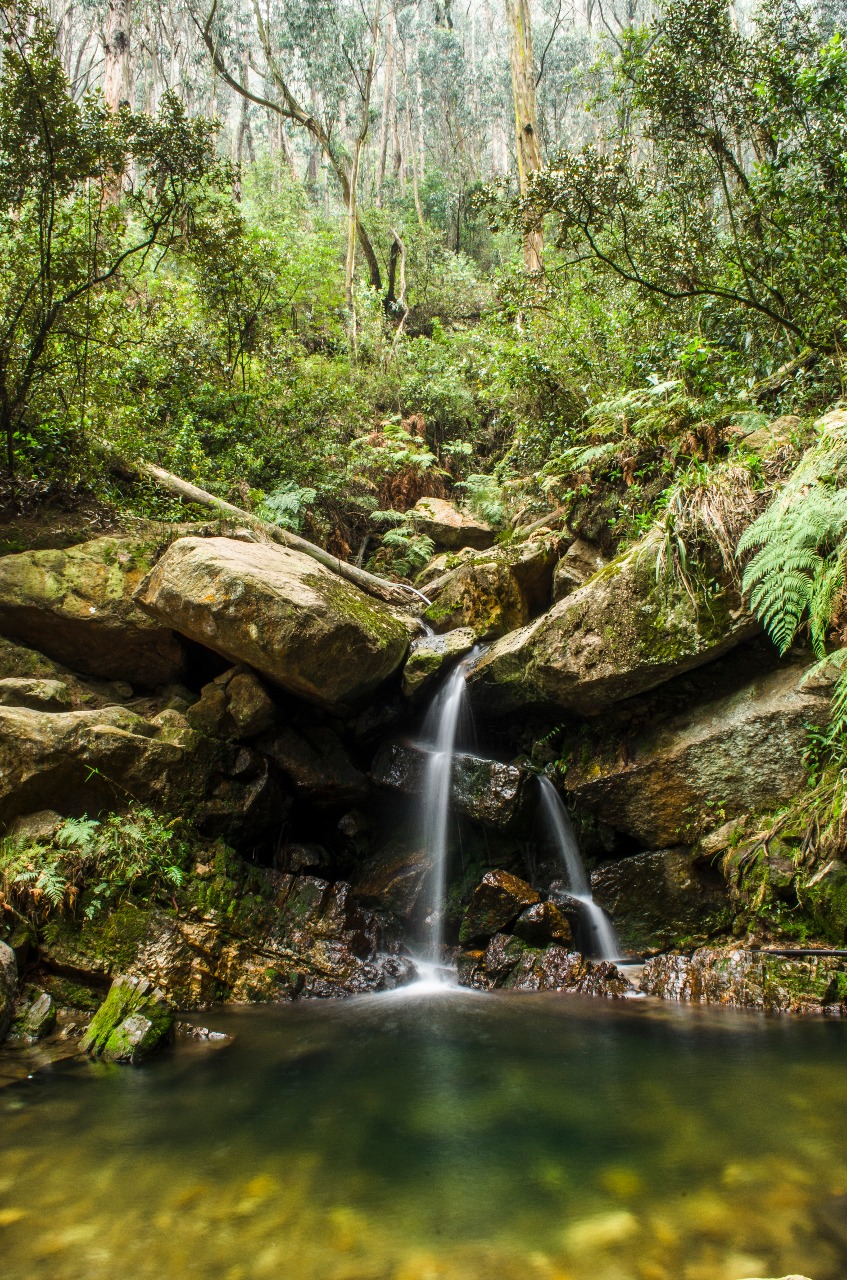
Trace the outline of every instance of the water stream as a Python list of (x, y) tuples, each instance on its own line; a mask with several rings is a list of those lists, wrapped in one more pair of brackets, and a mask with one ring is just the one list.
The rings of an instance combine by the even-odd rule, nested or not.
[(549, 833), (567, 873), (568, 885), (572, 897), (578, 899), (582, 906), (584, 922), (590, 938), (590, 949), (593, 958), (610, 961), (621, 960), (621, 948), (612, 923), (605, 911), (594, 901), (589, 880), (569, 814), (558, 792), (547, 777), (540, 775), (541, 807)]
[(452, 778), (457, 739), (463, 716), (467, 713), (466, 672), (477, 655), (476, 649), (454, 668), (434, 698), (425, 718), (421, 745), (427, 753), (421, 803), (423, 849), (431, 868), (426, 918), (428, 935), (425, 958), (431, 965), (438, 966), (442, 963), (444, 946), (444, 920), (447, 862), (449, 847)]

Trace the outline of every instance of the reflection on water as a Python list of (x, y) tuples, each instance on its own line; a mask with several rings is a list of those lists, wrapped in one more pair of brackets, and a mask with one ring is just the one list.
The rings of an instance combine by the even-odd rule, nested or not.
[(442, 989), (442, 993), (228, 1011), (212, 1021), (237, 1037), (226, 1049), (184, 1048), (138, 1071), (82, 1064), (61, 1068), (0, 1091), (0, 1273), (4, 1280), (277, 1277), (281, 1280), (726, 1280), (800, 1272), (816, 1280), (841, 1280), (847, 1272), (847, 1077), (843, 1069), (846, 1027), (828, 1022), (767, 1021), (752, 1016), (546, 996), (478, 996)]

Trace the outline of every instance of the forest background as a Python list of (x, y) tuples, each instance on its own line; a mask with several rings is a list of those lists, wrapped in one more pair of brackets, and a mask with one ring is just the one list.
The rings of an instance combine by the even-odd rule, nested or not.
[[(403, 515), (422, 494), (460, 495), (490, 521), (514, 529), (552, 510), (574, 512), (590, 498), (594, 537), (611, 547), (636, 537), (717, 464), (727, 472), (735, 438), (778, 412), (811, 416), (840, 397), (847, 272), (847, 6), (838, 0), (766, 0), (760, 5), (709, 0), (210, 0), (2, 1), (3, 58), (0, 88), (0, 427), (5, 444), (3, 494), (13, 511), (87, 496), (146, 515), (172, 519), (180, 507), (147, 484), (130, 482), (116, 459), (145, 459), (379, 572), (411, 577), (433, 548)], [(746, 459), (745, 484), (756, 484), (755, 460)]]

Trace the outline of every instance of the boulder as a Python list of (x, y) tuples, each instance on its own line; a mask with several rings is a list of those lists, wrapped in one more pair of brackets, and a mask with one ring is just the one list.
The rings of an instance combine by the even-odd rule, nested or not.
[(502, 932), (509, 924), (514, 923), (527, 907), (540, 903), (540, 894), (523, 880), (503, 870), (494, 870), (487, 873), (475, 890), (465, 913), (460, 930), (460, 940), (463, 944), (476, 940), (490, 938)]
[(546, 900), (527, 907), (520, 915), (514, 924), (513, 931), (517, 937), (535, 947), (543, 947), (555, 942), (571, 949), (574, 943), (570, 922), (557, 905)]
[(156, 546), (136, 539), (109, 536), (63, 550), (32, 551), (0, 558), (0, 631), (81, 672), (103, 678), (123, 680), (151, 688), (180, 678), (185, 664), (184, 647), (167, 622), (150, 619), (134, 603), (133, 594), (154, 563)]
[(68, 686), (63, 680), (41, 679), (29, 677), (8, 677), (0, 680), (0, 706), (13, 706), (49, 710), (65, 710), (71, 706), (72, 700)]
[(404, 842), (400, 845), (393, 844), (376, 852), (356, 870), (353, 886), (356, 896), (368, 907), (390, 912), (399, 920), (407, 922), (415, 918), (422, 904), (424, 892), (432, 872), (431, 862), (421, 850), (408, 850)]
[(407, 514), (412, 520), (417, 531), (430, 537), (437, 546), (453, 549), (468, 547), (485, 549), (494, 543), (496, 534), (487, 523), (445, 500), (431, 497), (423, 497)]
[(199, 700), (192, 703), (185, 711), (186, 719), (191, 726), (209, 735), (238, 739), (250, 739), (270, 729), (277, 718), (276, 706), (255, 673), (237, 666), (222, 674), (202, 688)]
[(803, 681), (808, 668), (794, 662), (754, 680), (739, 691), (679, 715), (659, 727), (616, 738), (605, 729), (589, 733), (565, 775), (565, 787), (579, 803), (614, 828), (634, 836), (647, 847), (663, 848), (690, 842), (729, 815), (768, 811), (802, 792), (806, 783), (805, 754), (808, 724), (824, 725), (828, 719), (831, 677), (825, 674)]
[(181, 907), (178, 913), (127, 901), (113, 913), (88, 920), (57, 919), (41, 946), (42, 961), (49, 969), (95, 985), (118, 975), (132, 976), (161, 991), (170, 1006), (182, 1009), (198, 1008), (217, 1000), (271, 1001), (302, 996), (331, 997), (390, 989), (414, 980), (415, 968), (407, 958), (386, 946), (376, 915), (362, 907), (347, 883), (253, 867), (233, 870), (217, 858), (197, 869), (192, 884), (173, 890)]
[(794, 415), (783, 415), (743, 435), (739, 442), (739, 446), (744, 452), (751, 453), (763, 458), (768, 457), (782, 449), (792, 446), (802, 429), (802, 419)]
[(10, 1039), (32, 1045), (46, 1036), (54, 1029), (56, 1022), (56, 1005), (50, 993), (30, 985), (24, 990), (16, 1003), (10, 1033)]
[(670, 678), (712, 660), (755, 633), (760, 625), (745, 612), (735, 586), (718, 587), (692, 602), (683, 585), (664, 573), (657, 582), (657, 560), (663, 543), (660, 534), (654, 531), (533, 623), (498, 640), (468, 674), (474, 704), (495, 714), (528, 707), (554, 707), (589, 716), (598, 714), (616, 702), (658, 686)]
[(81, 1048), (92, 1056), (108, 1062), (138, 1065), (156, 1049), (172, 1039), (175, 1018), (161, 991), (152, 989), (147, 979), (119, 976), (114, 981), (105, 1000), (96, 1013), (81, 1042)]
[(571, 594), (582, 586), (607, 565), (607, 558), (596, 544), (577, 538), (568, 548), (564, 555), (556, 564), (553, 579), (553, 601), (558, 601)]
[(123, 706), (55, 713), (0, 706), (0, 824), (51, 806), (65, 815), (124, 807), (128, 797), (170, 813), (184, 813), (209, 833), (226, 835), (240, 842), (255, 840), (279, 822), (281, 798), (263, 758), (245, 747), (213, 740), (191, 729), (183, 717), (171, 709), (149, 719)]
[[(517, 826), (528, 811), (532, 798), (532, 775), (519, 767), (467, 754), (457, 754), (454, 758), (451, 796), (453, 805), (461, 813), (487, 826), (502, 830)], [(389, 743), (378, 753), (371, 770), (375, 784), (411, 795), (419, 795), (423, 792), (429, 755), (424, 749), (410, 744)]]
[(459, 628), (442, 635), (426, 635), (412, 642), (403, 671), (402, 690), (405, 696), (411, 698), (417, 697), (431, 688), (447, 665), (464, 656), (473, 649), (476, 639), (474, 631), (470, 628)]
[(275, 545), (246, 543), (226, 538), (183, 538), (171, 545), (136, 592), (136, 603), (154, 618), (237, 663), (245, 663), (275, 683), (316, 704), (333, 707), (362, 701), (400, 666), (409, 645), (406, 625), (394, 613), (306, 555)]
[(587, 960), (576, 951), (557, 943), (543, 948), (532, 947), (515, 936), (499, 933), (491, 939), (484, 951), (474, 950), (461, 953), (457, 963), (457, 972), (460, 985), (483, 990), (506, 989), (514, 991), (556, 991), (577, 994), (618, 998), (635, 994), (632, 985), (612, 962)]
[(263, 753), (277, 764), (294, 788), (296, 794), (304, 796), (316, 802), (329, 804), (358, 802), (370, 794), (370, 784), (366, 776), (353, 765), (339, 737), (331, 728), (322, 726), (302, 726), (298, 729), (289, 726), (262, 742)]
[(12, 1019), (13, 1009), (17, 985), (17, 964), (14, 951), (5, 943), (0, 940), (0, 1044), (4, 1041)]
[(688, 1003), (707, 1004), (711, 1003), (783, 1013), (808, 1013), (843, 1015), (847, 1012), (847, 961), (844, 957), (822, 956), (794, 957), (730, 946), (721, 948), (701, 948), (688, 955), (671, 954), (656, 956), (646, 964), (641, 981), (641, 990), (646, 994)]
[(685, 849), (670, 849), (633, 855), (601, 866), (590, 876), (594, 900), (613, 917), (615, 930), (624, 952), (643, 956), (704, 940), (726, 929), (730, 916), (727, 889), (719, 873), (707, 863), (699, 863)]
[(501, 635), (522, 626), (549, 608), (552, 596), (552, 579), (559, 543), (558, 537), (543, 529), (532, 539), (475, 553), (444, 575), (427, 584), (426, 595), (433, 603), (426, 609), (424, 617), (437, 632), (443, 633), (458, 628), (470, 628), (478, 638)]

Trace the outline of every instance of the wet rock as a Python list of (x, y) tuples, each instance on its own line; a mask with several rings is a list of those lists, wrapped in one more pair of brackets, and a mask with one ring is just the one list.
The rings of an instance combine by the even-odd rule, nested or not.
[(643, 956), (681, 946), (704, 941), (727, 928), (730, 918), (727, 887), (716, 867), (696, 861), (688, 851), (680, 848), (638, 854), (604, 864), (592, 873), (591, 886), (595, 901), (613, 917), (616, 933), (625, 952)]
[(217, 857), (214, 866), (204, 867), (201, 887), (195, 880), (174, 891), (179, 913), (144, 903), (126, 902), (110, 915), (89, 920), (57, 922), (40, 947), (44, 966), (94, 985), (121, 974), (136, 977), (159, 989), (174, 1008), (193, 1009), (223, 999), (251, 1002), (310, 996), (330, 997), (389, 989), (416, 976), (413, 965), (386, 943), (377, 916), (363, 907), (347, 883), (253, 867), (222, 868)]
[(153, 564), (156, 547), (133, 538), (104, 537), (62, 550), (32, 551), (0, 558), (0, 631), (83, 673), (153, 687), (178, 679), (184, 669), (184, 648), (168, 624), (146, 616), (133, 601), (134, 592)]
[[(460, 813), (493, 828), (503, 830), (513, 828), (521, 822), (531, 804), (532, 776), (519, 767), (464, 754), (455, 756), (452, 783), (452, 803)], [(390, 742), (378, 754), (371, 769), (375, 784), (412, 795), (420, 795), (424, 788), (428, 753), (415, 746)]]
[(759, 626), (744, 610), (735, 586), (718, 587), (707, 597), (692, 603), (682, 586), (674, 580), (657, 582), (656, 565), (661, 546), (661, 537), (655, 531), (621, 555), (577, 591), (563, 599), (537, 621), (498, 640), (468, 674), (474, 704), (497, 714), (528, 707), (555, 707), (590, 716), (717, 657), (757, 632)]
[(467, 512), (459, 510), (454, 504), (439, 498), (426, 497), (419, 500), (408, 514), (413, 521), (417, 531), (430, 537), (437, 546), (455, 549), (466, 547), (487, 548), (494, 543), (496, 535), (488, 524)]
[(235, 662), (245, 663), (275, 683), (316, 704), (332, 707), (361, 701), (399, 668), (408, 648), (407, 626), (390, 610), (305, 555), (276, 545), (248, 544), (225, 538), (183, 538), (172, 544), (136, 592), (136, 603), (150, 615)]
[(459, 984), (482, 990), (506, 989), (516, 991), (556, 991), (618, 998), (633, 994), (634, 989), (626, 977), (609, 961), (596, 962), (586, 959), (577, 951), (557, 943), (541, 948), (533, 947), (513, 935), (498, 933), (490, 941), (484, 951), (474, 948), (459, 954), (457, 969)]
[(700, 948), (691, 955), (672, 954), (656, 956), (646, 964), (641, 981), (641, 990), (647, 994), (688, 1003), (707, 1004), (711, 1003), (783, 1013), (847, 1014), (847, 962), (845, 958), (828, 956), (793, 957), (729, 946), (722, 948)]
[(0, 942), (0, 1044), (5, 1040), (12, 1018), (13, 1008), (17, 985), (17, 964), (14, 951), (5, 942)]
[(559, 543), (558, 537), (545, 530), (540, 535), (530, 540), (475, 553), (442, 577), (428, 583), (425, 592), (432, 602), (423, 615), (437, 632), (445, 633), (457, 628), (470, 628), (477, 637), (498, 636), (520, 627), (549, 608), (552, 596), (552, 579)]
[(806, 667), (792, 663), (753, 681), (739, 692), (694, 708), (656, 728), (616, 739), (605, 730), (589, 733), (565, 776), (565, 786), (579, 804), (602, 817), (603, 822), (632, 835), (649, 847), (661, 848), (690, 842), (716, 824), (717, 816), (767, 811), (801, 793), (806, 781), (805, 757), (808, 724), (824, 725), (828, 721), (830, 680), (823, 677), (803, 684)]
[(274, 865), (280, 871), (296, 874), (315, 872), (330, 865), (332, 860), (326, 850), (318, 844), (302, 843), (290, 843), (282, 846), (275, 856)]
[(423, 852), (392, 845), (376, 852), (357, 869), (353, 885), (357, 897), (368, 906), (392, 913), (396, 919), (407, 922), (415, 917), (422, 903), (424, 890), (431, 872), (429, 860)]
[(55, 1003), (50, 993), (33, 986), (27, 986), (16, 1001), (10, 1032), (10, 1040), (32, 1044), (46, 1037), (55, 1027), (57, 1013)]
[(524, 881), (506, 871), (495, 870), (487, 873), (474, 891), (461, 925), (460, 942), (465, 943), (478, 939), (490, 938), (515, 921), (527, 907), (540, 903), (540, 894)]
[(608, 560), (597, 545), (578, 538), (569, 547), (556, 565), (553, 578), (553, 599), (556, 603), (581, 587), (608, 564)]
[(306, 796), (316, 802), (329, 804), (358, 802), (366, 798), (370, 791), (369, 780), (352, 763), (339, 737), (331, 728), (316, 726), (297, 729), (288, 727), (262, 742), (262, 750), (282, 771), (298, 795)]
[(95, 813), (102, 808), (124, 807), (129, 796), (167, 812), (189, 815), (208, 832), (250, 841), (278, 819), (282, 799), (263, 758), (246, 748), (213, 740), (194, 731), (176, 711), (165, 711), (149, 720), (124, 706), (59, 713), (0, 707), (0, 823), (51, 805), (66, 814)]
[(543, 947), (554, 941), (570, 948), (574, 941), (569, 921), (559, 908), (551, 901), (537, 903), (526, 908), (519, 916), (513, 927), (514, 934), (532, 946)]
[(120, 976), (112, 984), (109, 993), (92, 1020), (81, 1042), (81, 1047), (84, 1052), (108, 1062), (138, 1065), (156, 1049), (173, 1038), (174, 1016), (161, 991), (152, 987), (146, 979)]
[(475, 632), (469, 628), (459, 628), (443, 635), (425, 636), (413, 641), (403, 672), (402, 691), (407, 698), (416, 697), (431, 688), (445, 667), (470, 652), (475, 643)]

